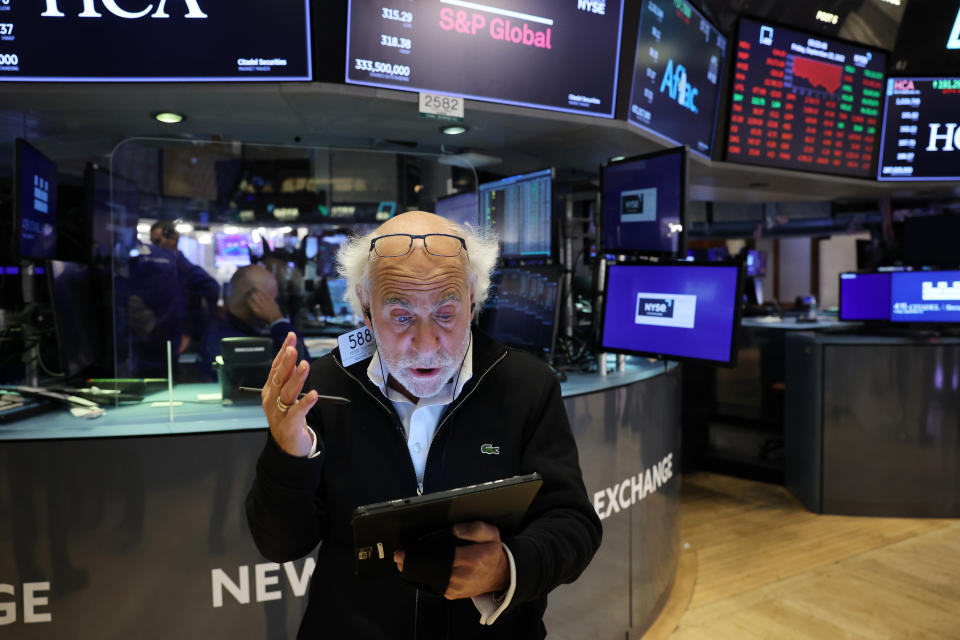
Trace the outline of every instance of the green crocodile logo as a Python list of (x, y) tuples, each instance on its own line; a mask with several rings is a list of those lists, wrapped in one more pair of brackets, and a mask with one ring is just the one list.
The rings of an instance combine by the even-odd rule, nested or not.
[(500, 446), (495, 446), (491, 444), (483, 444), (480, 449), (483, 454), (495, 455), (499, 455), (500, 451)]

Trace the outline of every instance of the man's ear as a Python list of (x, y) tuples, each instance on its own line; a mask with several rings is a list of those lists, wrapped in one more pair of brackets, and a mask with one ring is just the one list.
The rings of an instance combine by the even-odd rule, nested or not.
[(355, 286), (355, 292), (360, 302), (363, 315), (362, 321), (365, 326), (373, 332), (372, 319), (372, 315), (370, 309), (370, 301), (365, 296), (359, 285)]

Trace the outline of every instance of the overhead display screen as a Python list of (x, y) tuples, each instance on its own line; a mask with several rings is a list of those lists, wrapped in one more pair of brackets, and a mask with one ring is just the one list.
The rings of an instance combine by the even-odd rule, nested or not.
[(687, 194), (687, 159), (683, 146), (676, 149), (622, 160), (601, 167), (601, 203), (603, 251), (611, 253), (632, 253), (660, 255), (677, 255), (683, 250), (685, 237), (683, 232)]
[(878, 174), (879, 180), (960, 180), (960, 92), (960, 78), (889, 78), (887, 82), (886, 106)]
[(253, 0), (187, 0), (119, 3), (115, 0), (1, 0), (0, 5), (0, 81), (82, 82), (191, 81), (308, 81), (312, 79), (308, 0), (278, 0), (267, 4)]
[(480, 2), (457, 0), (349, 0), (346, 82), (411, 91), (441, 93), (481, 100), (613, 118), (622, 17), (622, 0), (487, 0)]
[(720, 83), (727, 44), (726, 38), (685, 0), (648, 0), (644, 3), (640, 20), (633, 75), (628, 121), (679, 144), (686, 144), (694, 151), (706, 156), (711, 154)]
[(886, 60), (884, 53), (861, 46), (813, 36), (779, 26), (741, 18), (735, 63), (727, 152), (727, 160), (760, 165), (861, 177), (872, 177), (874, 152), (878, 142)]

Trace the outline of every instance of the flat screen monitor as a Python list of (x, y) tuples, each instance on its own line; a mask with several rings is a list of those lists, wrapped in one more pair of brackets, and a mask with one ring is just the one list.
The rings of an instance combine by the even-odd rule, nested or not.
[(947, 78), (887, 78), (886, 107), (881, 140), (878, 179), (893, 181), (931, 181), (935, 180), (950, 181), (960, 180), (960, 128), (957, 115), (960, 110), (960, 77)]
[(250, 235), (235, 233), (215, 233), (215, 256), (214, 261), (217, 268), (233, 266), (237, 268), (249, 265), (251, 262), (249, 249), (250, 243)]
[(908, 265), (946, 268), (951, 269), (960, 266), (960, 215), (952, 213), (927, 216), (912, 216), (905, 219), (903, 225), (903, 260)]
[(10, 237), (10, 255), (24, 259), (51, 259), (57, 257), (57, 167), (52, 161), (23, 139), (17, 138), (15, 144), (12, 216), (8, 225)]
[(739, 265), (729, 263), (704, 265), (681, 262), (673, 264), (612, 264), (608, 265), (601, 337), (601, 350), (606, 351), (677, 360), (694, 360), (731, 367), (736, 361), (735, 338), (740, 319), (741, 271)]
[(960, 271), (905, 271), (891, 273), (891, 296), (890, 319), (894, 322), (925, 323), (960, 323)]
[[(345, 70), (345, 81), (349, 83), (450, 96), (612, 118), (614, 114), (623, 7), (622, 0), (579, 0), (575, 2), (557, 2), (553, 0), (488, 0), (482, 3), (457, 0), (423, 0), (391, 4), (372, 0), (349, 0)], [(422, 103), (421, 110), (429, 110), (435, 105)], [(451, 107), (449, 100), (434, 107)]]
[(326, 280), (330, 296), (334, 316), (349, 316), (353, 314), (349, 304), (344, 300), (347, 289), (347, 282), (345, 278), (327, 278)]
[(312, 77), (309, 0), (289, 0), (266, 3), (254, 0), (159, 2), (101, 2), (93, 0), (47, 0), (38, 2), (2, 2), (8, 13), (2, 13), (4, 49), (0, 66), (0, 82), (197, 82), (310, 81)]
[(685, 146), (670, 150), (638, 156), (607, 164), (601, 168), (601, 228), (604, 252), (618, 254), (643, 254), (673, 256), (685, 255), (685, 215), (687, 197), (688, 161)]
[(552, 192), (553, 168), (513, 176), (478, 186), (480, 224), (497, 232), (502, 246), (501, 257), (508, 260), (519, 259), (549, 259), (552, 255), (553, 226), (552, 221)]
[(873, 177), (875, 148), (878, 144), (886, 62), (886, 54), (878, 50), (747, 18), (741, 18), (733, 73), (726, 159), (733, 161), (772, 167), (813, 171), (846, 176)]
[(512, 267), (499, 269), (495, 272), (490, 293), (479, 316), (479, 327), (504, 344), (537, 353), (548, 359), (552, 354), (558, 328), (561, 286), (560, 281), (562, 273), (560, 266), (543, 266), (539, 267)]
[(75, 375), (94, 363), (101, 353), (103, 328), (97, 312), (98, 304), (89, 267), (83, 264), (50, 260), (47, 265), (47, 275), (56, 331), (61, 372), (67, 376)]
[(478, 223), (479, 219), (478, 204), (478, 194), (475, 192), (468, 192), (439, 198), (436, 203), (436, 214), (459, 224), (463, 225), (468, 224), (475, 227)]
[(640, 17), (628, 117), (629, 122), (678, 144), (686, 144), (693, 151), (708, 157), (712, 154), (715, 121), (728, 39), (686, 0), (675, 0), (670, 3), (652, 1), (643, 3)]
[(886, 321), (890, 320), (891, 300), (891, 273), (887, 272), (871, 273), (862, 273), (846, 272), (840, 274), (839, 287), (839, 319), (843, 321)]

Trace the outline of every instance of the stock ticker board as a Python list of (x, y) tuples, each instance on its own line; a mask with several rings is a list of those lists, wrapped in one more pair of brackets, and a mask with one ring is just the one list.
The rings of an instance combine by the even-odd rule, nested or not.
[(871, 177), (879, 139), (884, 85), (885, 54), (879, 51), (778, 26), (742, 18), (739, 29), (731, 98), (726, 158), (730, 161), (859, 177)]

